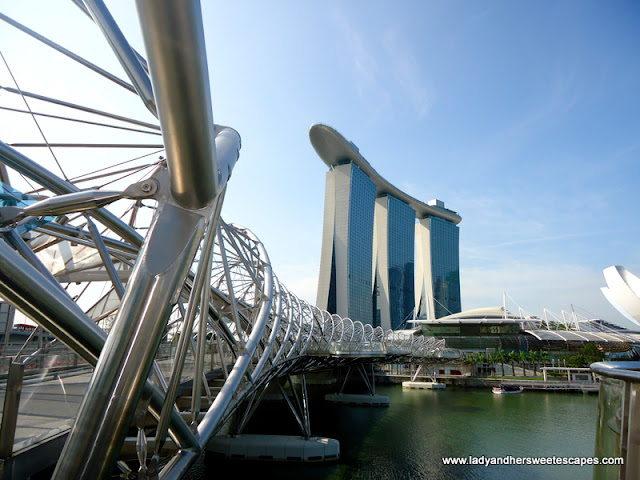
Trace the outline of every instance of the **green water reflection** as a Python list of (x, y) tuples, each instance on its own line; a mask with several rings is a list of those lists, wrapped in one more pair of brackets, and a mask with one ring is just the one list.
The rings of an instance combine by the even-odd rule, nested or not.
[[(210, 478), (213, 471), (229, 468), (242, 477), (254, 475), (258, 478), (337, 480), (350, 479), (400, 480), (407, 479), (592, 479), (593, 471), (591, 466), (547, 465), (443, 465), (442, 458), (452, 456), (473, 457), (593, 457), (598, 409), (596, 395), (529, 392), (517, 395), (493, 395), (490, 390), (460, 389), (449, 388), (443, 391), (404, 390), (398, 386), (380, 386), (377, 393), (391, 397), (390, 408), (374, 408), (328, 405), (318, 397), (311, 403), (311, 426), (314, 434), (338, 439), (341, 443), (341, 460), (332, 464), (301, 465), (246, 462), (223, 462), (206, 457), (194, 470), (193, 478)], [(266, 407), (252, 427), (254, 432), (298, 434), (288, 412), (280, 406), (272, 404)]]

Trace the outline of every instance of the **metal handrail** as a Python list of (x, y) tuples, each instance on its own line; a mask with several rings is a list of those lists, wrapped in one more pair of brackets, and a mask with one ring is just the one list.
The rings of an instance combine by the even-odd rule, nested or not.
[(624, 361), (618, 362), (599, 362), (591, 364), (591, 370), (595, 373), (608, 377), (636, 383), (640, 383), (640, 362)]

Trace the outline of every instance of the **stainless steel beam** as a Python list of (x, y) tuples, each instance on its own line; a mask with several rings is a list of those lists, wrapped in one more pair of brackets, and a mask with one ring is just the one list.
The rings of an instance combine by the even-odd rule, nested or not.
[(77, 62), (97, 73), (132, 92), (136, 93), (135, 88), (131, 85), (123, 80), (74, 53), (43, 36), (5, 15), (0, 12), (0, 19), (29, 35), (39, 41)]
[[(54, 237), (58, 234), (63, 236), (63, 238), (73, 238), (69, 241), (77, 241), (83, 238), (90, 237), (90, 232), (84, 230), (80, 228), (61, 224), (54, 222), (49, 222), (39, 227), (36, 231), (43, 232)], [(119, 255), (136, 258), (140, 249), (127, 243), (107, 237), (103, 237), (106, 246)]]
[(42, 262), (21, 237), (14, 230), (10, 230), (5, 236), (6, 241), (24, 258), (40, 272), (46, 279), (52, 288), (58, 288), (64, 295), (69, 296), (67, 292), (62, 287)]
[[(72, 0), (75, 5), (90, 19), (95, 22), (95, 21), (91, 14), (87, 8), (82, 0)], [(140, 55), (137, 51), (133, 50), (138, 60), (146, 72), (148, 72), (148, 66), (145, 58)]]
[(91, 219), (90, 215), (86, 214), (85, 215), (86, 222), (100, 256), (107, 272), (110, 280), (116, 293), (118, 298), (122, 299), (124, 292), (124, 288), (123, 284), (107, 250), (101, 235), (93, 221)]
[(56, 288), (51, 288), (49, 281), (30, 264), (4, 242), (0, 242), (0, 295), (59, 339), (91, 364), (95, 364), (105, 340), (106, 335), (80, 308), (66, 293)]
[(262, 355), (255, 368), (253, 373), (255, 377), (259, 376), (270, 357), (273, 346), (275, 343), (280, 327), (280, 323), (282, 316), (282, 297), (280, 283), (276, 280), (274, 283), (274, 299), (271, 326), (271, 331)]
[[(0, 241), (0, 297), (8, 301), (30, 318), (46, 329), (89, 363), (95, 365), (104, 346), (107, 336), (105, 332), (91, 320), (69, 296), (58, 289), (48, 288), (48, 282), (40, 272), (4, 242)], [(175, 410), (171, 415), (170, 433), (185, 447), (194, 449), (198, 445), (191, 431)], [(153, 389), (152, 406), (158, 417), (165, 397), (148, 382), (146, 387)]]
[(135, 52), (131, 47), (126, 39), (104, 3), (100, 0), (84, 0), (84, 3), (87, 7), (92, 17), (103, 33), (114, 52), (120, 63), (132, 82), (135, 89), (146, 107), (153, 115), (157, 117), (157, 112), (152, 89), (151, 82), (148, 75)]
[(198, 209), (210, 203), (219, 191), (217, 170), (214, 127), (201, 11), (199, 0), (187, 0), (176, 2), (172, 0), (137, 0), (137, 4), (149, 65), (159, 118), (164, 138), (171, 181), (171, 191), (176, 202), (185, 208)]
[(6, 167), (3, 163), (0, 163), (0, 182), (1, 182), (7, 185), (10, 185), (10, 181)]
[[(63, 194), (76, 192), (80, 191), (76, 186), (62, 179), (11, 147), (0, 140), (0, 161), (18, 172), (35, 181), (57, 194)], [(99, 209), (91, 213), (96, 218), (97, 218), (106, 226), (126, 240), (136, 246), (142, 245), (143, 238), (131, 227), (111, 213), (103, 209)]]
[(173, 306), (178, 298), (204, 229), (204, 217), (169, 204), (161, 204), (130, 280), (113, 328), (105, 344), (90, 385), (53, 476), (56, 479), (94, 479), (107, 477), (116, 460), (147, 378)]
[(260, 306), (254, 320), (251, 333), (243, 351), (239, 354), (232, 370), (220, 391), (198, 427), (201, 445), (205, 445), (220, 426), (220, 422), (228, 408), (234, 396), (236, 391), (245, 375), (250, 364), (254, 353), (260, 341), (272, 310), (272, 306), (274, 286), (274, 279), (268, 256), (263, 246), (251, 232), (247, 231), (243, 232), (255, 245), (262, 268), (263, 278), (260, 295)]
[(88, 143), (28, 143), (11, 143), (10, 146), (18, 148), (102, 148), (128, 148), (151, 149), (161, 149), (165, 146), (161, 144), (124, 144)]
[(78, 110), (116, 120), (160, 131), (160, 127), (157, 125), (126, 117), (80, 105), (27, 91), (18, 90), (10, 87), (0, 86), (0, 90), (4, 90), (11, 93), (62, 106), (68, 108)]
[[(188, 345), (188, 340), (192, 334), (192, 329), (200, 297), (203, 295), (204, 289), (210, 290), (210, 262), (206, 262), (209, 267), (208, 272), (203, 263), (210, 256), (215, 236), (214, 231), (220, 211), (217, 207), (209, 219), (209, 231), (203, 244), (201, 258), (191, 291), (188, 309), (183, 314), (183, 323), (175, 356), (176, 360), (167, 389), (166, 398), (157, 427), (155, 455), (159, 455), (165, 441), (166, 433), (169, 423), (169, 414), (173, 409), (174, 401), (180, 381)], [(221, 207), (222, 199), (220, 199), (219, 207)], [(198, 377), (194, 377), (194, 384)], [(205, 319), (208, 313), (204, 313)]]
[[(203, 242), (204, 247), (201, 252), (198, 268), (203, 278), (203, 283), (200, 287), (199, 300), (200, 304), (199, 315), (199, 324), (197, 346), (194, 352), (195, 366), (192, 387), (192, 419), (191, 426), (196, 427), (201, 407), (201, 388), (203, 381), (207, 382), (204, 376), (204, 366), (205, 348), (207, 340), (207, 330), (209, 315), (209, 309), (211, 289), (211, 277), (214, 239), (216, 238), (217, 230), (217, 220), (219, 216), (219, 209), (216, 209), (217, 213), (209, 224), (207, 233)], [(222, 207), (222, 199), (220, 198), (217, 205)]]

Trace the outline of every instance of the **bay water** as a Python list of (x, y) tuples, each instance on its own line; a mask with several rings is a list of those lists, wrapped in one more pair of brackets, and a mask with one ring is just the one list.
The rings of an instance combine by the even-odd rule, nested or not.
[[(426, 479), (430, 480), (467, 479), (527, 479), (592, 479), (592, 466), (556, 465), (444, 465), (444, 457), (486, 457), (514, 458), (535, 457), (593, 457), (597, 416), (597, 395), (565, 393), (526, 392), (514, 395), (495, 395), (488, 389), (448, 388), (444, 390), (407, 390), (398, 385), (377, 386), (377, 393), (390, 397), (390, 407), (341, 406), (323, 402), (321, 394), (312, 395), (310, 406), (312, 431), (314, 435), (339, 439), (341, 446), (341, 457), (337, 462), (304, 464), (246, 461), (228, 461), (208, 456), (201, 458), (189, 474), (189, 480), (216, 478), (223, 472), (232, 472), (235, 478), (327, 480), (357, 479), (385, 480)], [(299, 434), (291, 413), (280, 403), (266, 402), (249, 425), (247, 433)]]

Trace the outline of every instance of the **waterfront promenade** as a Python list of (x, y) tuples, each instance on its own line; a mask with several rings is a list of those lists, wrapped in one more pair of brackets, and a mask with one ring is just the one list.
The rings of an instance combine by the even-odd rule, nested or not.
[[(437, 381), (446, 385), (467, 388), (489, 389), (506, 385), (521, 387), (525, 390), (535, 391), (589, 393), (597, 394), (599, 390), (599, 382), (589, 381), (546, 380), (541, 376), (537, 380), (529, 377), (507, 376), (496, 377), (478, 376), (436, 374)], [(376, 382), (381, 383), (397, 384), (414, 379), (415, 370), (391, 368), (386, 366), (376, 369)], [(432, 381), (433, 377), (429, 371), (425, 370), (424, 372), (415, 377), (416, 381)]]

